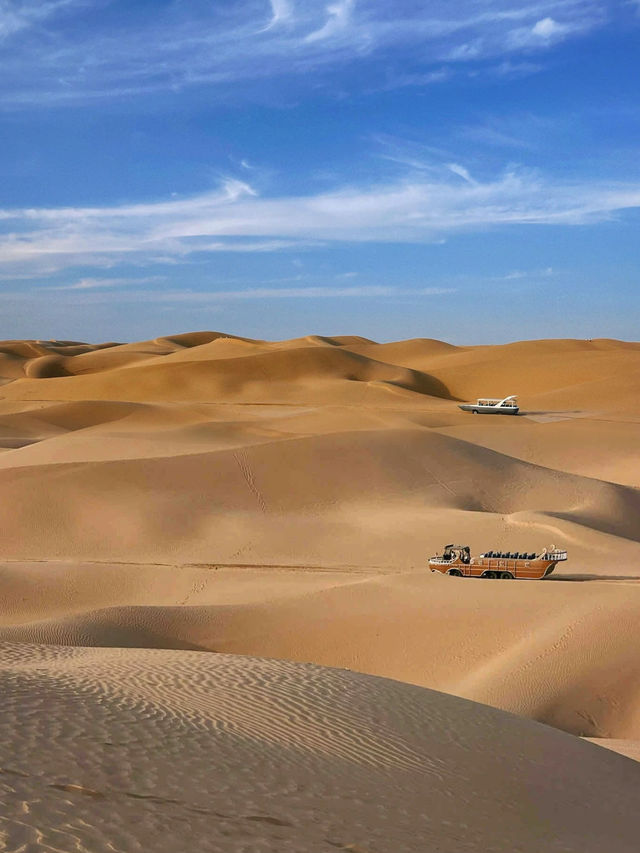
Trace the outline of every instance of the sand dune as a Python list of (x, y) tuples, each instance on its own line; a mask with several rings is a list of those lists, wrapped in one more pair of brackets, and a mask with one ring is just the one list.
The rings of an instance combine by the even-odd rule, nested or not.
[[(640, 345), (613, 341), (539, 341), (495, 347), (455, 347), (429, 338), (381, 345), (355, 337), (310, 337), (278, 342), (257, 341), (217, 332), (201, 332), (124, 345), (91, 345), (65, 342), (6, 342), (0, 349), (26, 361), (60, 356), (70, 376), (36, 379), (25, 376), (2, 386), (0, 406), (0, 502), (3, 524), (3, 556), (15, 559), (117, 559), (136, 562), (208, 562), (372, 567), (405, 570), (422, 566), (426, 555), (447, 540), (467, 539), (475, 550), (496, 547), (538, 548), (556, 539), (569, 545), (576, 570), (620, 574), (614, 554), (625, 561), (638, 559), (639, 455), (633, 410)], [(606, 381), (608, 393), (590, 398), (590, 408), (559, 422), (469, 417), (441, 393), (456, 376), (455, 396), (486, 391), (489, 383), (514, 391), (512, 382), (533, 390), (544, 397), (567, 381), (564, 413), (578, 389), (596, 389)], [(240, 347), (242, 355), (217, 352), (228, 345)], [(72, 365), (100, 358), (89, 369)]]
[(577, 339), (521, 342), (499, 346), (448, 348), (434, 347), (431, 341), (420, 347), (420, 342), (411, 341), (358, 349), (371, 357), (382, 347), (388, 360), (397, 364), (427, 372), (442, 383), (453, 397), (470, 400), (482, 395), (504, 395), (517, 392), (525, 409), (558, 409), (564, 412), (574, 407), (585, 408), (592, 412), (606, 410), (620, 412), (635, 412), (640, 388), (640, 343), (607, 340), (581, 341)]
[[(636, 758), (640, 732), (638, 596), (640, 592), (640, 344), (608, 340), (524, 342), (494, 347), (458, 347), (428, 338), (380, 344), (357, 336), (317, 336), (274, 342), (200, 331), (128, 344), (42, 341), (0, 342), (0, 640), (8, 642), (3, 680), (12, 696), (3, 767), (11, 818), (0, 837), (8, 850), (133, 850), (152, 837), (154, 849), (177, 850), (176, 827), (189, 808), (189, 847), (216, 850), (478, 850), (629, 850), (632, 811), (626, 800), (638, 766), (572, 736), (592, 737), (598, 745)], [(491, 548), (532, 551), (552, 543), (569, 548), (570, 561), (545, 582), (470, 581), (432, 575), (424, 568), (428, 555), (452, 540), (469, 543), (475, 553)], [(520, 392), (522, 418), (473, 417), (458, 410), (456, 400)], [(402, 684), (301, 666), (309, 662), (395, 679)], [(545, 723), (568, 735), (464, 701), (469, 699)], [(608, 826), (597, 810), (611, 803), (628, 817)], [(336, 691), (360, 697), (356, 716), (335, 699)], [(269, 710), (244, 718), (240, 693)], [(46, 753), (63, 729), (75, 746)], [(30, 755), (15, 748), (19, 720)], [(443, 776), (424, 774), (435, 754)], [(298, 661), (294, 664), (255, 662), (254, 656)], [(132, 727), (145, 740), (139, 749), (126, 733)], [(567, 782), (554, 788), (549, 780), (567, 772)]]
[(131, 401), (211, 401), (236, 400), (250, 402), (303, 402), (384, 403), (390, 390), (402, 389), (422, 395), (449, 396), (438, 381), (420, 371), (376, 361), (343, 348), (314, 344), (292, 348), (282, 348), (231, 358), (184, 358), (183, 351), (179, 361), (166, 357), (97, 373), (89, 376), (56, 376), (49, 356), (44, 367), (37, 358), (38, 381), (34, 382), (27, 364), (27, 378), (18, 380), (3, 389), (7, 399), (48, 399), (52, 400), (125, 399)]
[[(525, 529), (516, 534), (521, 549), (542, 548), (549, 538), (565, 537), (574, 547), (573, 555), (582, 567), (596, 565), (602, 558), (572, 530), (576, 525), (594, 531), (618, 538), (638, 551), (640, 495), (635, 489), (546, 469), (427, 429), (363, 430), (302, 437), (277, 433), (257, 435), (245, 424), (231, 435), (229, 424), (180, 434), (187, 443), (184, 454), (169, 452), (182, 439), (174, 433), (147, 449), (141, 437), (116, 434), (113, 446), (130, 444), (124, 458), (102, 461), (105, 434), (98, 433), (94, 442), (65, 436), (5, 453), (0, 471), (4, 555), (15, 559), (48, 558), (116, 559), (162, 562), (168, 553), (173, 561), (233, 562), (236, 553), (240, 562), (380, 566), (409, 569), (424, 564), (426, 551), (464, 533), (475, 548), (508, 547), (515, 537), (510, 522)], [(132, 458), (131, 442), (141, 442), (141, 458)], [(223, 447), (203, 453), (204, 445), (218, 441)], [(50, 462), (48, 453), (60, 448), (59, 462)], [(544, 520), (538, 522), (526, 514), (544, 511)], [(475, 518), (484, 521), (483, 531), (473, 531)]]
[(0, 669), (4, 701), (0, 754), (3, 788), (2, 832), (5, 849), (110, 850), (297, 851), (344, 850), (389, 853), (481, 851), (628, 851), (633, 849), (640, 826), (635, 806), (640, 767), (636, 763), (546, 727), (452, 697), (395, 682), (313, 666), (189, 652), (60, 649), (29, 646), (5, 646)]
[(149, 360), (158, 356), (165, 356), (184, 350), (204, 346), (216, 340), (246, 342), (250, 340), (214, 332), (195, 332), (130, 344), (107, 343), (95, 345), (76, 342), (46, 341), (12, 341), (0, 342), (0, 374), (8, 375), (3, 370), (4, 364), (13, 364), (12, 378), (28, 377), (37, 379), (67, 376), (107, 371)]
[[(555, 583), (521, 585), (487, 581), (456, 581), (424, 573), (380, 576), (291, 571), (250, 571), (243, 581), (238, 572), (193, 567), (178, 581), (170, 568), (93, 566), (82, 571), (58, 568), (52, 578), (43, 566), (11, 568), (5, 578), (14, 591), (6, 606), (12, 624), (0, 630), (0, 638), (6, 641), (90, 646), (188, 648), (313, 662), (371, 673), (438, 689), (517, 713), (582, 736), (640, 740), (640, 662), (638, 658), (640, 583)], [(25, 576), (39, 591), (28, 596)]]
[(463, 439), (469, 438), (474, 443), (544, 467), (640, 488), (640, 466), (638, 462), (638, 439), (639, 423), (633, 420), (608, 420), (606, 413), (603, 418), (596, 416), (589, 418), (568, 417), (548, 422), (519, 422), (516, 427), (507, 417), (499, 424), (494, 423), (473, 425), (468, 424), (442, 427), (440, 432)]

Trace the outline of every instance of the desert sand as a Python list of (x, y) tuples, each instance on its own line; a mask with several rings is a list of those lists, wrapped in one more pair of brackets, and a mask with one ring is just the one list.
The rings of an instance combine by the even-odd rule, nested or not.
[[(429, 339), (379, 344), (357, 336), (258, 341), (211, 331), (130, 344), (29, 341), (0, 342), (0, 625), (2, 696), (0, 849), (41, 850), (386, 851), (634, 851), (640, 823), (640, 674), (640, 342), (552, 340), (467, 348)], [(570, 560), (542, 582), (455, 579), (429, 573), (425, 560), (446, 542), (462, 541), (473, 549), (537, 550), (552, 543), (568, 548)], [(475, 417), (458, 410), (457, 401), (519, 393), (521, 417)]]

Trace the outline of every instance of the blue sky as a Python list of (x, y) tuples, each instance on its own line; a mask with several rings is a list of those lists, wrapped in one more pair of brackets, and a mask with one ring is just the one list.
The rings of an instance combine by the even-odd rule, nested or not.
[(281, 338), (305, 334), (360, 334), (382, 340), (421, 336), (471, 344), (543, 337), (639, 337), (640, 149), (640, 3), (635, 0), (393, 0), (220, 0), (0, 0), (0, 188), (0, 337), (129, 340), (205, 328), (258, 337)]

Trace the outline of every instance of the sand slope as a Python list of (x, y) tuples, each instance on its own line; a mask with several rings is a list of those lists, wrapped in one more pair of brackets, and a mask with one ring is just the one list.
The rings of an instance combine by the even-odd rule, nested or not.
[[(0, 516), (3, 520), (3, 555), (18, 559), (49, 558), (116, 559), (139, 561), (200, 561), (379, 566), (409, 568), (423, 565), (428, 552), (463, 535), (477, 549), (508, 547), (530, 550), (560, 539), (571, 546), (579, 567), (619, 571), (601, 556), (616, 538), (622, 554), (638, 554), (640, 497), (639, 490), (530, 463), (453, 436), (442, 434), (442, 430), (399, 421), (373, 425), (371, 416), (336, 417), (333, 427), (326, 416), (321, 432), (309, 434), (312, 418), (306, 412), (302, 428), (296, 414), (177, 424), (162, 411), (127, 428), (133, 416), (125, 404), (103, 403), (88, 410), (82, 427), (80, 404), (58, 405), (46, 428), (74, 419), (74, 428), (0, 455)], [(15, 431), (16, 413), (5, 418)], [(105, 421), (95, 428), (89, 415)]]
[(0, 826), (5, 850), (178, 851), (317, 851), (342, 850), (383, 853), (486, 851), (630, 851), (640, 830), (637, 806), (638, 764), (551, 729), (451, 697), (391, 681), (306, 665), (184, 652), (63, 649), (5, 645), (0, 666), (4, 704), (0, 757), (3, 808)]
[(302, 571), (209, 569), (193, 567), (178, 574), (169, 567), (85, 566), (19, 566), (5, 568), (3, 581), (12, 594), (5, 603), (7, 615), (0, 640), (91, 646), (184, 648), (257, 655), (338, 666), (431, 687), (528, 716), (574, 734), (604, 738), (640, 739), (640, 622), (640, 584), (632, 582), (550, 582), (525, 584), (458, 580), (422, 573), (378, 576)]

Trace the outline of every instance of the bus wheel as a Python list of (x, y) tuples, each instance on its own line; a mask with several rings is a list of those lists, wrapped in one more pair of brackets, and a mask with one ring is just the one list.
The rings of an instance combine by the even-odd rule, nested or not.
[(494, 571), (487, 571), (481, 576), (488, 579), (494, 579), (498, 576), (497, 575)]
[(513, 579), (514, 577), (510, 572), (506, 571), (505, 572), (501, 572), (499, 576), (500, 576), (501, 579)]
[(447, 573), (451, 576), (460, 577), (462, 577), (462, 573), (460, 570), (456, 569), (452, 569)]

